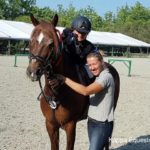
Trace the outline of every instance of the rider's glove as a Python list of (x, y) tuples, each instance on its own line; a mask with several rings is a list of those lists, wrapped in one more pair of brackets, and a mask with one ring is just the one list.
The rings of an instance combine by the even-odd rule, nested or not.
[(49, 79), (49, 84), (51, 88), (54, 93), (58, 93), (58, 91), (61, 86), (65, 81), (65, 77), (61, 75), (58, 74), (56, 75), (51, 79)]

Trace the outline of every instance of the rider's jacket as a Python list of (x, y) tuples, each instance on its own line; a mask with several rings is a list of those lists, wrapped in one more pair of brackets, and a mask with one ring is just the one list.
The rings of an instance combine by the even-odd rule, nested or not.
[(82, 42), (77, 41), (77, 37), (76, 36), (73, 32), (73, 30), (67, 28), (65, 29), (64, 29), (62, 34), (63, 44), (65, 49), (70, 55), (70, 56), (72, 59), (76, 64), (80, 64), (82, 65), (86, 63), (86, 56), (90, 53), (95, 51), (95, 47), (94, 46), (91, 42), (87, 40), (81, 41)]

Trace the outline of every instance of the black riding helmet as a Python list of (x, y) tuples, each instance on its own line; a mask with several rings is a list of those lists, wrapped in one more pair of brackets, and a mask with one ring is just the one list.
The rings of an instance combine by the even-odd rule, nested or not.
[(78, 31), (78, 32), (88, 34), (91, 30), (91, 23), (87, 17), (81, 16), (79, 16), (75, 18), (72, 23), (72, 28)]

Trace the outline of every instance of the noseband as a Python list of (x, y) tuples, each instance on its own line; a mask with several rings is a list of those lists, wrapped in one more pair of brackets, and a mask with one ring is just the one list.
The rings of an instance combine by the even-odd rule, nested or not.
[(49, 77), (53, 74), (51, 62), (50, 59), (51, 61), (50, 56), (50, 55), (46, 58), (39, 56), (37, 56), (31, 53), (29, 57), (31, 63), (32, 60), (34, 60), (38, 61), (42, 63), (41, 67), (39, 69), (39, 74), (41, 77), (43, 73), (44, 75), (44, 73), (48, 75), (46, 76)]

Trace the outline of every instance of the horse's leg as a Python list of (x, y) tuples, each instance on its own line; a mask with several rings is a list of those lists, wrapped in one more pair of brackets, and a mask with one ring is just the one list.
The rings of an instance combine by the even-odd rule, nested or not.
[(46, 119), (46, 127), (50, 138), (51, 144), (51, 150), (59, 150), (59, 127), (56, 127), (56, 126), (52, 124)]
[(66, 124), (64, 130), (65, 128), (67, 139), (67, 145), (66, 150), (73, 150), (74, 149), (74, 145), (76, 132), (76, 122), (70, 122)]

